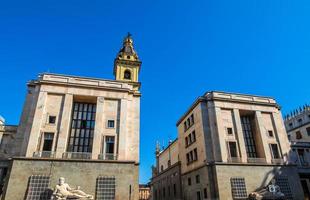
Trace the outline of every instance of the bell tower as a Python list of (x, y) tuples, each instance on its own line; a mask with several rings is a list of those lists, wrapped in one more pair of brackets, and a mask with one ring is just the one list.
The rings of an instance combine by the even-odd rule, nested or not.
[(123, 45), (114, 61), (114, 72), (115, 80), (127, 82), (129, 82), (133, 84), (135, 89), (139, 91), (140, 85), (138, 78), (139, 74), (141, 65), (141, 61), (139, 59), (137, 54), (134, 49), (133, 44), (133, 40), (130, 33), (128, 33), (128, 35), (124, 38), (123, 43)]

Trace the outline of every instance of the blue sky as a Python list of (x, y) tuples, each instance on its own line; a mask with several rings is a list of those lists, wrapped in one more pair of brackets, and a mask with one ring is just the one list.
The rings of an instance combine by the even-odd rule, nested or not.
[(143, 63), (140, 78), (142, 85), (141, 114), (141, 154), (140, 177), (141, 184), (147, 182), (151, 174), (151, 166), (154, 162), (154, 152), (156, 140), (166, 143), (177, 136), (175, 123), (198, 96), (209, 90), (219, 90), (270, 96), (275, 97), (285, 113), (305, 103), (310, 103), (309, 75), (310, 69), (310, 1), (286, 0), (209, 0), (199, 1), (165, 0), (151, 1), (147, 0), (135, 1), (83, 1), (79, 0), (65, 1), (50, 0), (40, 1), (11, 1), (0, 1), (0, 63), (1, 85), (0, 114), (5, 117), (8, 124), (18, 124), (25, 96), (27, 80), (36, 78), (39, 72), (50, 72), (113, 79), (113, 61), (121, 45), (123, 37), (130, 31), (133, 35), (136, 49)]

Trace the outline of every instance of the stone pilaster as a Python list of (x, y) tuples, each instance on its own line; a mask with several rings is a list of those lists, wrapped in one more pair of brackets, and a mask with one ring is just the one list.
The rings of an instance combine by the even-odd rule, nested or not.
[(127, 159), (126, 152), (127, 130), (127, 99), (121, 99), (120, 120), (119, 134), (118, 139), (119, 137), (118, 146), (118, 159), (121, 160), (125, 160)]
[(256, 120), (257, 124), (257, 130), (260, 132), (256, 134), (259, 134), (261, 136), (261, 140), (263, 148), (263, 153), (264, 151), (266, 161), (267, 163), (271, 163), (271, 154), (268, 142), (267, 143), (268, 139), (266, 134), (267, 133), (263, 131), (265, 130), (264, 125), (262, 119), (262, 115), (260, 111), (255, 111)]
[(94, 134), (93, 138), (92, 155), (92, 159), (98, 159), (98, 154), (99, 156), (100, 152), (102, 141), (102, 132), (104, 129), (105, 124), (104, 119), (104, 97), (97, 97), (96, 111), (95, 126)]
[(37, 150), (37, 147), (41, 133), (41, 129), (44, 117), (45, 103), (46, 105), (47, 96), (47, 92), (43, 92), (41, 91), (38, 98), (36, 110), (34, 116), (31, 130), (27, 148), (26, 153), (26, 157), (32, 157), (34, 152)]
[(236, 133), (236, 138), (238, 142), (239, 150), (242, 162), (247, 162), (247, 155), (246, 151), (244, 137), (241, 122), (239, 111), (238, 109), (233, 109), (233, 113), (235, 125)]
[(72, 114), (73, 100), (73, 95), (71, 94), (66, 94), (65, 96), (63, 108), (61, 116), (60, 128), (58, 134), (58, 138), (56, 146), (56, 158), (62, 158), (62, 155), (67, 149), (68, 140), (70, 132), (70, 127)]

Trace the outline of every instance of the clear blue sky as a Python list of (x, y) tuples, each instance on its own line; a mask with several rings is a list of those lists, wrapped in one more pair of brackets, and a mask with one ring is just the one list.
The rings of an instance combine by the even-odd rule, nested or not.
[(285, 113), (305, 103), (310, 103), (309, 75), (310, 69), (310, 1), (286, 0), (223, 0), (183, 1), (179, 0), (103, 1), (78, 0), (66, 1), (47, 0), (41, 1), (11, 1), (0, 1), (0, 63), (1, 85), (0, 112), (6, 119), (8, 124), (18, 124), (26, 91), (26, 82), (37, 77), (38, 73), (47, 71), (58, 73), (113, 79), (113, 60), (121, 45), (123, 37), (130, 31), (133, 35), (136, 49), (143, 63), (140, 78), (142, 85), (141, 116), (141, 150), (140, 181), (144, 183), (149, 180), (151, 173), (151, 166), (154, 162), (154, 152), (156, 140), (167, 142), (177, 136), (175, 123), (194, 100), (208, 90), (218, 90), (272, 96), (276, 98)]

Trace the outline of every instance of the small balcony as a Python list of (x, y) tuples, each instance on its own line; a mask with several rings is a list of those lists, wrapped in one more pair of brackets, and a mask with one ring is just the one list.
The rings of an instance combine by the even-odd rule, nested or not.
[(93, 155), (89, 152), (64, 152), (62, 158), (65, 159), (91, 159), (91, 155)]
[(229, 157), (227, 160), (228, 163), (242, 163), (241, 157)]
[(247, 162), (249, 163), (262, 164), (266, 164), (267, 163), (265, 158), (247, 158)]
[(55, 156), (55, 152), (53, 151), (38, 151), (33, 153), (33, 157), (38, 158), (54, 158)]
[(99, 160), (117, 160), (117, 154), (111, 154), (107, 153), (105, 154), (99, 154), (98, 157)]

